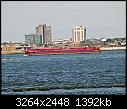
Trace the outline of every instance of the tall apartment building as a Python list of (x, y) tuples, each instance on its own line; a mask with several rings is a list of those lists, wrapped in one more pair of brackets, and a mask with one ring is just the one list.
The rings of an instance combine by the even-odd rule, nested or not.
[(86, 39), (86, 28), (82, 26), (77, 26), (72, 28), (72, 32), (73, 42), (78, 43), (82, 41), (85, 41)]
[(38, 25), (36, 28), (36, 35), (41, 35), (42, 37), (42, 43), (45, 44), (51, 44), (52, 42), (52, 37), (51, 30), (51, 26), (46, 26), (46, 24), (41, 24), (43, 25)]
[(45, 43), (47, 44), (51, 44), (52, 43), (52, 39), (51, 35), (52, 37), (51, 26), (46, 26), (46, 32)]

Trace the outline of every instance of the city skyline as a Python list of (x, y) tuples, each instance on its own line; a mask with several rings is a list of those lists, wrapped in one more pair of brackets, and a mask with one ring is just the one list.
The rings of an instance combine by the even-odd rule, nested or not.
[(52, 29), (52, 36), (53, 40), (58, 39), (68, 38), (72, 38), (72, 27), (73, 27), (81, 25), (87, 28), (87, 32), (86, 36), (87, 39), (92, 38), (102, 38), (125, 37), (126, 35), (126, 2), (122, 1), (95, 1), (97, 2), (91, 1), (72, 1), (74, 2), (68, 1), (52, 1), (54, 2), (48, 1), (49, 2), (43, 1), (39, 2), (39, 1), (35, 2), (29, 1), (2, 1), (1, 5), (2, 13), (2, 18), (1, 20), (2, 24), (1, 28), (2, 32), (1, 36), (2, 42), (10, 42), (8, 41), (16, 42), (20, 42), (25, 41), (24, 36), (25, 34), (30, 33), (35, 33), (35, 27), (39, 24), (44, 24), (51, 25)]

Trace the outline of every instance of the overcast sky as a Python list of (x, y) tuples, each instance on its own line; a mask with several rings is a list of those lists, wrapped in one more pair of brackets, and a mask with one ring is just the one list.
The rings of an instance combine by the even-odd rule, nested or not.
[(52, 27), (52, 34), (53, 40), (57, 39), (70, 38), (72, 37), (72, 27), (80, 25), (85, 26), (86, 26), (87, 30), (87, 39), (92, 38), (102, 38), (125, 37), (126, 33), (126, 2), (124, 1), (52, 1), (2, 1), (1, 6), (2, 4), (2, 22), (1, 20), (2, 26), (1, 26), (2, 31), (1, 36), (2, 42), (10, 42), (8, 41), (17, 42), (21, 42), (25, 40), (25, 39), (24, 35), (27, 34), (31, 33), (35, 33), (35, 27), (39, 24), (44, 24), (51, 25)]

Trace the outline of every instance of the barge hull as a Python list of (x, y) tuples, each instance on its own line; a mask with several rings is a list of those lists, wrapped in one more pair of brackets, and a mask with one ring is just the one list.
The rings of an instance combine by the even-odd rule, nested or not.
[(49, 48), (45, 49), (47, 48), (43, 48), (41, 49), (30, 49), (25, 51), (25, 54), (32, 56), (36, 55), (34, 56), (39, 55), (51, 55), (66, 54), (84, 54), (95, 53), (99, 53), (100, 51), (100, 49), (98, 48), (66, 48), (68, 49), (63, 48), (59, 48), (55, 49), (57, 48), (51, 48), (53, 49)]

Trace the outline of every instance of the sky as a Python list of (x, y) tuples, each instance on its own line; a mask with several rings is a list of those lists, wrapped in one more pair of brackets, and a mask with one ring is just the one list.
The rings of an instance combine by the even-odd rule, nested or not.
[(44, 24), (52, 26), (52, 39), (55, 40), (59, 39), (72, 38), (72, 27), (77, 26), (82, 26), (86, 27), (86, 32), (87, 30), (86, 37), (87, 39), (94, 38), (108, 38), (121, 37), (125, 37), (126, 35), (126, 1), (2, 1), (1, 4), (1, 38), (2, 42), (24, 42), (25, 40), (25, 34), (34, 33), (36, 32), (35, 27), (40, 24)]

